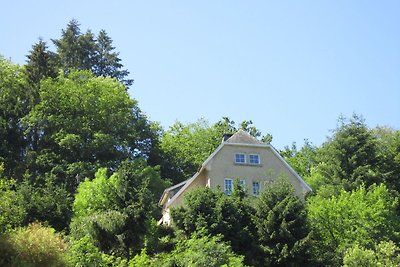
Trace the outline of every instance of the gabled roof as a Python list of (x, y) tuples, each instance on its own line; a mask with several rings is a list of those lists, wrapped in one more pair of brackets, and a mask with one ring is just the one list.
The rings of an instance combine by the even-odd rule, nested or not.
[(228, 139), (220, 144), (216, 150), (204, 161), (201, 167), (198, 171), (194, 176), (187, 180), (176, 185), (166, 189), (163, 194), (159, 202), (161, 205), (167, 193), (173, 189), (178, 188), (180, 185), (181, 187), (178, 192), (177, 191), (166, 205), (166, 207), (170, 206), (177, 198), (178, 196), (182, 194), (191, 183), (198, 177), (200, 173), (206, 169), (208, 164), (221, 149), (226, 145), (235, 145), (270, 148), (273, 153), (288, 169), (308, 190), (313, 191), (305, 182), (295, 171), (283, 158), (275, 149), (272, 145), (264, 143), (252, 136), (244, 130), (240, 129), (239, 131), (234, 134)]
[(241, 129), (238, 131), (234, 134), (228, 139), (225, 141), (228, 143), (233, 143), (250, 144), (265, 144), (245, 131)]
[(162, 195), (159, 201), (159, 204), (161, 204), (164, 198), (167, 197), (168, 193), (177, 189), (180, 187), (183, 187), (189, 179), (187, 180), (186, 180), (182, 182), (167, 188), (164, 190)]

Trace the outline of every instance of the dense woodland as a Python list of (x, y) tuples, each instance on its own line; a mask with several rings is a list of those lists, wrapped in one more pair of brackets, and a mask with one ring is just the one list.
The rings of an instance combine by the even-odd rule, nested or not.
[(266, 142), (271, 142), (272, 136), (257, 129), (250, 120), (238, 124), (226, 117), (213, 124), (203, 119), (187, 124), (177, 122), (168, 129), (163, 129), (155, 122), (150, 121), (127, 91), (132, 84), (109, 35), (103, 30), (96, 34), (90, 31), (82, 32), (77, 21), (73, 20), (62, 30), (60, 38), (51, 40), (54, 51), (42, 40), (33, 45), (27, 56), (26, 64), (21, 67), (0, 56), (0, 266), (400, 266), (400, 131), (385, 127), (369, 128), (360, 114), (340, 119), (330, 137), (320, 147), (306, 141), (304, 146), (289, 145), (279, 152), (314, 190), (304, 201), (294, 195), (292, 186), (282, 177), (263, 191), (259, 198), (249, 197), (237, 183), (231, 196), (207, 188), (195, 190), (186, 196), (186, 205), (173, 211), (174, 227), (156, 225), (162, 213), (157, 201), (165, 188), (189, 178), (220, 143), (222, 135), (241, 129)]

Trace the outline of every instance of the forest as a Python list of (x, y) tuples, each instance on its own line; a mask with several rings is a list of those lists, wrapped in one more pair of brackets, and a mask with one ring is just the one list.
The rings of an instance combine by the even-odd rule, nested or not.
[(261, 266), (400, 266), (400, 131), (386, 126), (368, 127), (362, 115), (355, 114), (349, 118), (339, 117), (335, 128), (323, 144), (316, 146), (306, 140), (302, 147), (291, 143), (279, 152), (313, 190), (304, 200), (294, 195), (292, 186), (283, 177), (264, 189), (259, 197), (250, 196), (236, 183), (232, 196), (227, 196), (222, 191), (205, 188), (191, 191), (185, 198), (185, 205), (171, 211), (174, 223), (171, 227), (160, 225), (161, 211), (158, 201), (165, 188), (190, 178), (220, 143), (223, 134), (243, 129), (260, 140), (270, 144), (274, 136), (262, 132), (249, 120), (237, 123), (227, 116), (212, 124), (203, 118), (191, 123), (178, 122), (166, 129), (148, 119), (138, 102), (127, 93), (134, 82), (122, 62), (110, 36), (103, 29), (98, 33), (81, 31), (79, 21), (71, 20), (61, 32), (61, 37), (51, 40), (54, 51), (41, 38), (29, 51), (24, 65), (17, 65), (0, 54), (0, 266)]

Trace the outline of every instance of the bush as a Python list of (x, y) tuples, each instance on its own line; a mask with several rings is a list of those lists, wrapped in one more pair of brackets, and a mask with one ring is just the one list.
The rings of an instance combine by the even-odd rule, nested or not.
[(44, 267), (56, 267), (67, 266), (67, 262), (65, 256), (66, 245), (60, 235), (56, 233), (53, 228), (45, 227), (38, 223), (33, 223), (28, 226), (8, 233), (2, 236), (0, 240), (0, 255), (4, 255), (0, 260), (0, 266), (18, 266), (33, 267), (37, 266)]

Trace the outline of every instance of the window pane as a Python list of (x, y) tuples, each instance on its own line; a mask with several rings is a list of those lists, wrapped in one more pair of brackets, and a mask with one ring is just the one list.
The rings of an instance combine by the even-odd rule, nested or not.
[(235, 154), (235, 162), (238, 163), (245, 163), (245, 154), (240, 153), (236, 153), (238, 154)]
[(252, 164), (260, 164), (260, 160), (259, 155), (249, 155), (249, 163)]

